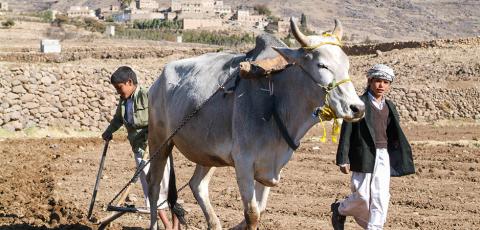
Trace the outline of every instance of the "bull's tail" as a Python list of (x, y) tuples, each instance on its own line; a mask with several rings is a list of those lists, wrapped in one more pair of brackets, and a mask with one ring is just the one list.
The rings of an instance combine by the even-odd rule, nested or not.
[(177, 203), (178, 196), (177, 191), (176, 184), (176, 180), (174, 168), (173, 155), (171, 151), (169, 158), (170, 164), (170, 175), (169, 182), (168, 195), (167, 200), (170, 208), (173, 214), (176, 215), (180, 223), (184, 225), (186, 224), (185, 217), (185, 211), (181, 205)]

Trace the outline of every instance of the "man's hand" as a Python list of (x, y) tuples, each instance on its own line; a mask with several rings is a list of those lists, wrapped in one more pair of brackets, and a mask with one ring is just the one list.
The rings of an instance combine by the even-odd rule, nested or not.
[(107, 131), (105, 131), (102, 135), (102, 139), (106, 141), (108, 141), (112, 140), (113, 136), (112, 133), (111, 133)]
[(349, 174), (350, 170), (350, 165), (348, 164), (344, 164), (339, 166), (341, 172), (345, 174)]

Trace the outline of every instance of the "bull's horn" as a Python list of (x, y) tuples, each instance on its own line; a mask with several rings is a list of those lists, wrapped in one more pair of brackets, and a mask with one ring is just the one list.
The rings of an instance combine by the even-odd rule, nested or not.
[(296, 39), (300, 44), (302, 47), (306, 47), (310, 46), (309, 41), (309, 40), (299, 29), (293, 19), (291, 16), (290, 21), (291, 30), (293, 34)]
[(334, 35), (341, 41), (342, 40), (343, 32), (343, 28), (341, 23), (340, 20), (336, 19), (334, 20), (335, 22), (335, 27), (332, 33)]

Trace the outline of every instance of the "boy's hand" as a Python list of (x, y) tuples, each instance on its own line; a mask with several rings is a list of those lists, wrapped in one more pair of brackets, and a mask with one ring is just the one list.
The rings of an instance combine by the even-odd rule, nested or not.
[(350, 165), (348, 164), (344, 164), (339, 166), (340, 167), (340, 171), (345, 174), (349, 174), (350, 170)]
[(108, 141), (112, 140), (113, 136), (112, 133), (111, 133), (107, 131), (105, 131), (102, 135), (102, 139), (106, 141)]

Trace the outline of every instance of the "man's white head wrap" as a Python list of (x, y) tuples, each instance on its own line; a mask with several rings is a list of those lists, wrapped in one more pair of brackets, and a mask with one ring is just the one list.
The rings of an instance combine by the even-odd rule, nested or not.
[(393, 81), (395, 77), (393, 69), (386, 65), (382, 64), (375, 64), (369, 71), (368, 69), (367, 76), (369, 78), (375, 78), (387, 80), (391, 82), (393, 82)]

